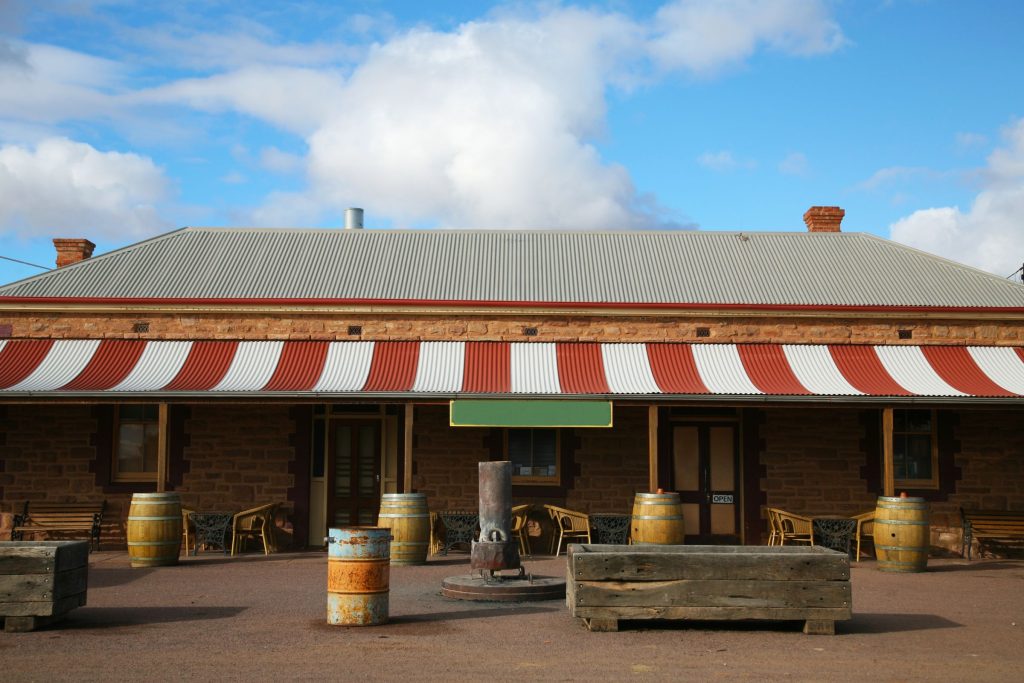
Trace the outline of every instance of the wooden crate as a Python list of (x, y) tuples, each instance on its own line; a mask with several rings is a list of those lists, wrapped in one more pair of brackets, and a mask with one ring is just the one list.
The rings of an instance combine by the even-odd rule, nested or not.
[(619, 620), (650, 619), (709, 620), (766, 619), (773, 620), (804, 620), (804, 633), (834, 634), (834, 621), (852, 618), (849, 556), (820, 547), (796, 546), (750, 546), (616, 545), (571, 544), (567, 564), (567, 602), (572, 616), (581, 618), (591, 631), (617, 631)]
[(89, 545), (87, 541), (0, 541), (0, 616), (4, 621), (5, 631), (29, 631), (61, 619), (70, 610), (86, 604)]

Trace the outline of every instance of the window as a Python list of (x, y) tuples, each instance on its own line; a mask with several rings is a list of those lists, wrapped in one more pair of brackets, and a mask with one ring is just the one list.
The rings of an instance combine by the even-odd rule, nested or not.
[(916, 489), (937, 489), (939, 484), (938, 455), (935, 412), (930, 409), (893, 410), (893, 444), (894, 478), (897, 487)]
[(560, 480), (559, 457), (559, 434), (557, 429), (507, 429), (506, 434), (506, 457), (512, 464), (514, 483), (528, 483), (558, 485)]
[(111, 479), (116, 482), (147, 482), (156, 481), (159, 420), (158, 415), (158, 407), (154, 405), (124, 405), (115, 407), (114, 426), (114, 444), (111, 473)]

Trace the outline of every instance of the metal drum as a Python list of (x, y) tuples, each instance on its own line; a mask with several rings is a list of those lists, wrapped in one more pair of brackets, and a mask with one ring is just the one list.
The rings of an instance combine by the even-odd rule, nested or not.
[(391, 529), (376, 527), (344, 527), (330, 529), (327, 541), (328, 552), (327, 605), (327, 623), (333, 625), (362, 626), (385, 624), (389, 620), (389, 565)]
[(684, 543), (684, 531), (682, 507), (680, 496), (676, 491), (667, 493), (636, 493), (632, 514), (631, 539), (634, 544), (642, 543), (676, 545)]
[(136, 493), (132, 495), (126, 529), (128, 553), (132, 567), (147, 567), (173, 565), (177, 564), (182, 542), (182, 517), (179, 493), (167, 492), (155, 492), (153, 493)]
[(390, 564), (395, 565), (421, 565), (426, 564), (430, 534), (430, 525), (426, 494), (422, 493), (383, 493), (378, 520), (378, 527), (391, 529), (393, 538), (390, 551), (391, 555)]
[(926, 569), (930, 540), (929, 505), (923, 497), (878, 497), (877, 502), (873, 534), (879, 570), (895, 572), (921, 572)]

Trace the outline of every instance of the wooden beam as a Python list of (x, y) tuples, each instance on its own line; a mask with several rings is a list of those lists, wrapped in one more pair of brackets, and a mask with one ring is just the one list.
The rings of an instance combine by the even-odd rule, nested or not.
[(659, 488), (658, 476), (658, 406), (653, 404), (648, 406), (648, 451), (649, 483), (649, 491), (654, 492)]
[(414, 403), (407, 403), (405, 406), (405, 412), (404, 425), (403, 480), (402, 493), (412, 493), (413, 461), (413, 439)]
[(882, 414), (883, 461), (883, 495), (890, 497), (895, 496), (894, 471), (893, 434), (893, 407), (884, 407)]
[(161, 402), (158, 406), (158, 432), (157, 455), (157, 473), (156, 488), (157, 492), (164, 492), (166, 489), (166, 484), (168, 477), (168, 404)]

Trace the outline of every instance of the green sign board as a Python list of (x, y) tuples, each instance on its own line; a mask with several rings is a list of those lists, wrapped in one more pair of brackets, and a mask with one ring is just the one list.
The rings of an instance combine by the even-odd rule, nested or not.
[(479, 427), (596, 427), (605, 428), (612, 427), (613, 421), (612, 403), (607, 401), (554, 400), (452, 400), (450, 404), (450, 426)]

